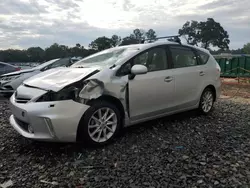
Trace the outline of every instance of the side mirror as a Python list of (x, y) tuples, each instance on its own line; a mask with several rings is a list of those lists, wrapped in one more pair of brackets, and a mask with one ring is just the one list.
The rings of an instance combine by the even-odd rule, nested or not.
[(143, 65), (134, 65), (131, 69), (131, 73), (135, 75), (144, 74), (146, 74), (148, 71), (147, 67)]
[(143, 65), (134, 65), (131, 69), (131, 75), (130, 73), (129, 78), (130, 80), (135, 79), (133, 78), (137, 75), (143, 74), (146, 74), (148, 71), (147, 67)]

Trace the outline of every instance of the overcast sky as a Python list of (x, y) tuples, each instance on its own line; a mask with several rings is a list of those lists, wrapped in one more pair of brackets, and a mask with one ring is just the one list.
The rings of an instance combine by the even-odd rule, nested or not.
[(250, 42), (250, 5), (249, 0), (0, 0), (0, 49), (13, 48), (27, 48), (33, 46), (39, 46), (44, 48), (56, 42), (62, 44), (73, 46), (78, 43), (87, 47), (91, 41), (100, 36), (106, 36), (110, 37), (113, 33), (123, 37), (131, 33), (133, 29), (138, 28), (147, 29), (151, 28), (155, 30), (159, 36), (170, 35), (177, 34), (180, 27), (188, 20), (205, 21), (208, 17), (212, 17), (218, 22), (228, 31), (231, 41), (230, 48), (241, 48), (245, 43)]

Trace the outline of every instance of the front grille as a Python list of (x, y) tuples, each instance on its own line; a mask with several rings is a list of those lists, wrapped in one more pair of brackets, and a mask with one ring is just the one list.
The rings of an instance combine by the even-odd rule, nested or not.
[(31, 100), (32, 99), (26, 98), (16, 98), (15, 101), (17, 103), (23, 103), (24, 104)]
[(24, 130), (28, 132), (28, 126), (29, 124), (21, 120), (14, 116), (14, 118), (18, 125)]

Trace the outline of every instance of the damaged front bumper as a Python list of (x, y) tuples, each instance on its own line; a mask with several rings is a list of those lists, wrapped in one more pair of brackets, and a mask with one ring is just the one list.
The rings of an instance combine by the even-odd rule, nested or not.
[(72, 101), (74, 100), (70, 100), (51, 102), (42, 102), (38, 103), (32, 102), (23, 104), (15, 102), (15, 96), (13, 95), (10, 99), (10, 107), (12, 114), (10, 117), (10, 123), (15, 130), (20, 134), (25, 137), (31, 139), (44, 141), (67, 142), (75, 142), (76, 140), (78, 126), (82, 116), (86, 111), (89, 107), (89, 106)]

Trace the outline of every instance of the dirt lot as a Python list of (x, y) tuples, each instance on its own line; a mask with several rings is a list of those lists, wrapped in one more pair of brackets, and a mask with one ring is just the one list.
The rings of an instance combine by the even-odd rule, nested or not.
[(235, 97), (233, 92), (234, 88), (228, 88), (222, 92), (229, 95), (221, 98), (215, 105), (214, 111), (208, 116), (198, 116), (195, 111), (188, 112), (152, 121), (126, 129), (123, 135), (117, 138), (116, 142), (106, 147), (95, 149), (83, 148), (79, 145), (73, 144), (60, 144), (29, 142), (22, 139), (9, 125), (8, 118), (10, 114), (7, 101), (0, 101), (0, 185), (7, 185), (8, 182), (13, 187), (112, 187), (152, 187), (250, 187), (250, 107), (249, 98)]

